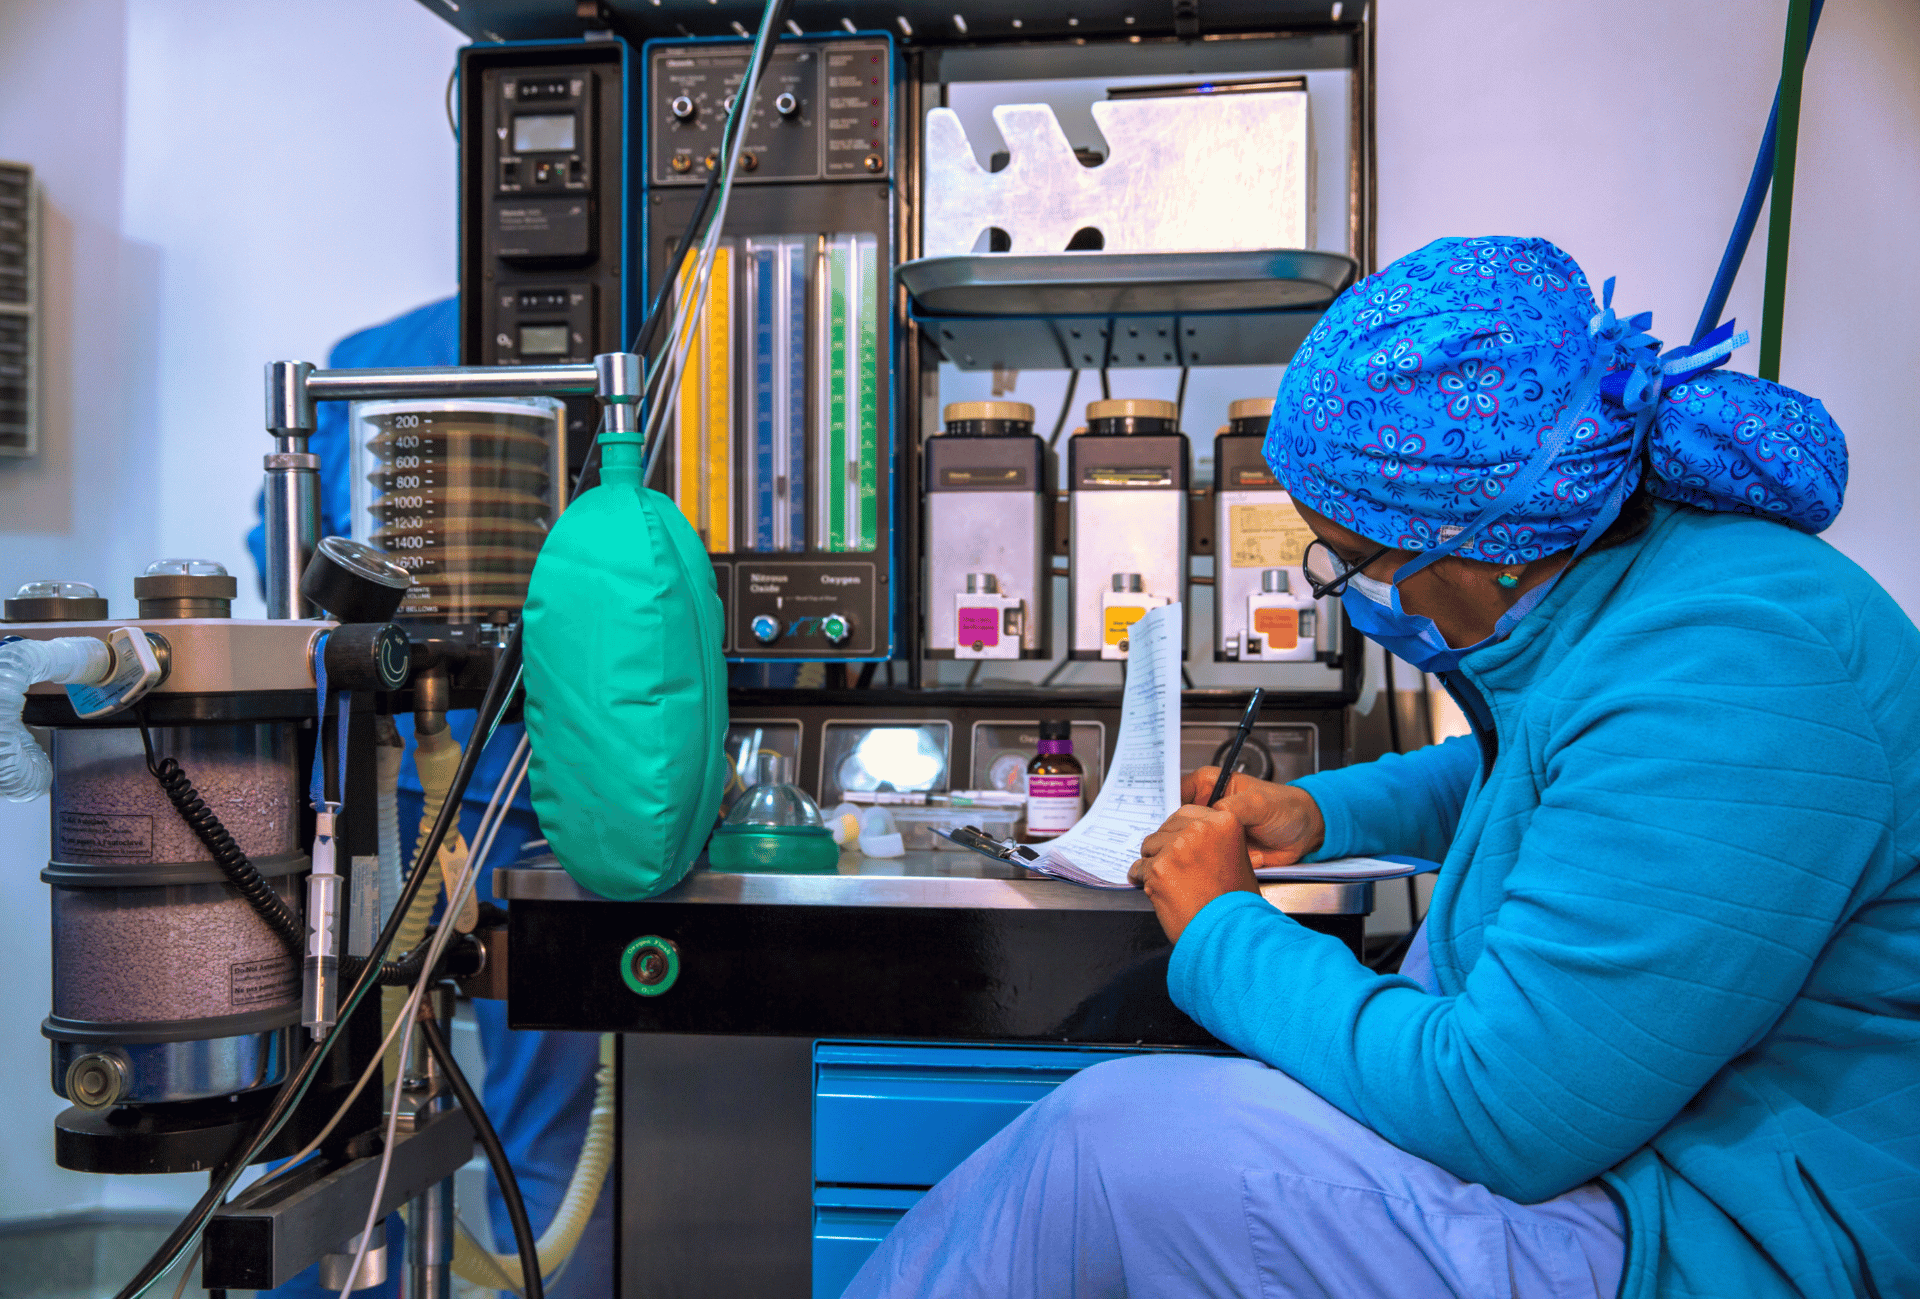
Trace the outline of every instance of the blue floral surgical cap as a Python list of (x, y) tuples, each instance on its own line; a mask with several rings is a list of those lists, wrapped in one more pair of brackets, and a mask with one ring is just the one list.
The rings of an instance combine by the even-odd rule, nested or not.
[[(1459, 555), (1502, 564), (1526, 562), (1576, 545), (1607, 508), (1646, 479), (1653, 495), (1703, 509), (1754, 514), (1818, 533), (1838, 515), (1848, 474), (1844, 437), (1818, 400), (1747, 374), (1715, 369), (1737, 343), (1729, 325), (1695, 347), (1660, 355), (1646, 314), (1624, 321), (1596, 306), (1584, 272), (1558, 247), (1539, 238), (1493, 237), (1437, 240), (1342, 293), (1305, 340), (1282, 380), (1263, 449), (1273, 472), (1301, 503), (1367, 538), (1411, 551), (1430, 550), (1472, 523), (1517, 480), (1525, 494), (1513, 507), (1458, 546)], [(1520, 472), (1549, 440), (1580, 390), (1593, 393), (1542, 474)]]

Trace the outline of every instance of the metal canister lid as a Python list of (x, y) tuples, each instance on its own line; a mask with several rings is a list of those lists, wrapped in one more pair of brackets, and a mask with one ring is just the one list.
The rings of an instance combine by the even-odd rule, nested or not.
[(1251, 398), (1235, 400), (1229, 405), (1229, 419), (1235, 421), (1252, 418), (1258, 418), (1264, 421), (1270, 418), (1275, 404), (1275, 398)]
[(1031, 434), (1035, 417), (1034, 407), (1028, 403), (992, 400), (950, 403), (943, 410), (943, 422), (946, 434), (956, 436), (998, 436)]
[(134, 591), (143, 618), (227, 617), (237, 592), (237, 582), (218, 561), (169, 557), (149, 565), (144, 574), (134, 579)]
[(0, 619), (11, 622), (101, 621), (108, 617), (107, 602), (93, 586), (83, 582), (56, 580), (37, 580), (24, 583), (12, 598), (5, 600), (0, 609)]
[(1093, 434), (1135, 433), (1169, 433), (1177, 431), (1179, 411), (1174, 402), (1151, 399), (1127, 398), (1101, 400), (1090, 403), (1087, 408), (1087, 431)]

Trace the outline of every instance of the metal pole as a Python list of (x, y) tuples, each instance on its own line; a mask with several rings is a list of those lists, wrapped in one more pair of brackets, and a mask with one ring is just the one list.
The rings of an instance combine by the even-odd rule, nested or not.
[[(407, 1278), (405, 1299), (451, 1299), (451, 1289), (454, 1218), (454, 1179), (443, 1179), (409, 1202), (407, 1226)], [(415, 1034), (404, 1069), (402, 1111), (399, 1126), (402, 1130), (412, 1129), (426, 1115), (449, 1105), (448, 1087), (422, 1036)], [(436, 987), (421, 1001), (420, 1016), (433, 1016), (445, 1034), (451, 1028), (452, 1002), (449, 990)]]
[(266, 366), (266, 428), (275, 440), (275, 451), (265, 457), (265, 533), (267, 614), (272, 619), (296, 619), (310, 616), (313, 608), (298, 594), (299, 579), (318, 542), (319, 518), (318, 457), (308, 452), (308, 439), (313, 427), (312, 406), (305, 387), (314, 367), (305, 362), (279, 361)]

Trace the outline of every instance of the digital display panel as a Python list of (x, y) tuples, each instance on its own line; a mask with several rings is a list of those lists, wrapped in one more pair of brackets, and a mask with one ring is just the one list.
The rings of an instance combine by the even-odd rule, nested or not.
[(522, 356), (565, 356), (569, 349), (568, 327), (562, 324), (546, 324), (538, 325), (524, 324), (519, 327), (519, 351)]
[(561, 114), (528, 114), (514, 117), (513, 146), (515, 152), (523, 153), (572, 151), (575, 147), (576, 115), (571, 113)]

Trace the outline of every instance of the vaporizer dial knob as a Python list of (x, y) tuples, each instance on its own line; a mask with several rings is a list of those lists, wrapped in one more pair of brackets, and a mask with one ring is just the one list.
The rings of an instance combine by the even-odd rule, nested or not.
[(799, 102), (796, 96), (790, 92), (782, 92), (773, 100), (773, 106), (777, 114), (782, 117), (790, 118), (796, 115), (799, 109)]
[(684, 94), (673, 97), (669, 105), (669, 110), (674, 118), (680, 121), (689, 121), (695, 116), (697, 109), (694, 100), (688, 96)]
[(839, 645), (845, 642), (851, 634), (851, 623), (845, 616), (838, 614), (830, 614), (822, 618), (820, 625), (821, 632), (831, 645)]
[(750, 629), (756, 640), (763, 645), (772, 644), (779, 636), (779, 623), (771, 616), (764, 613), (755, 617), (750, 624)]

